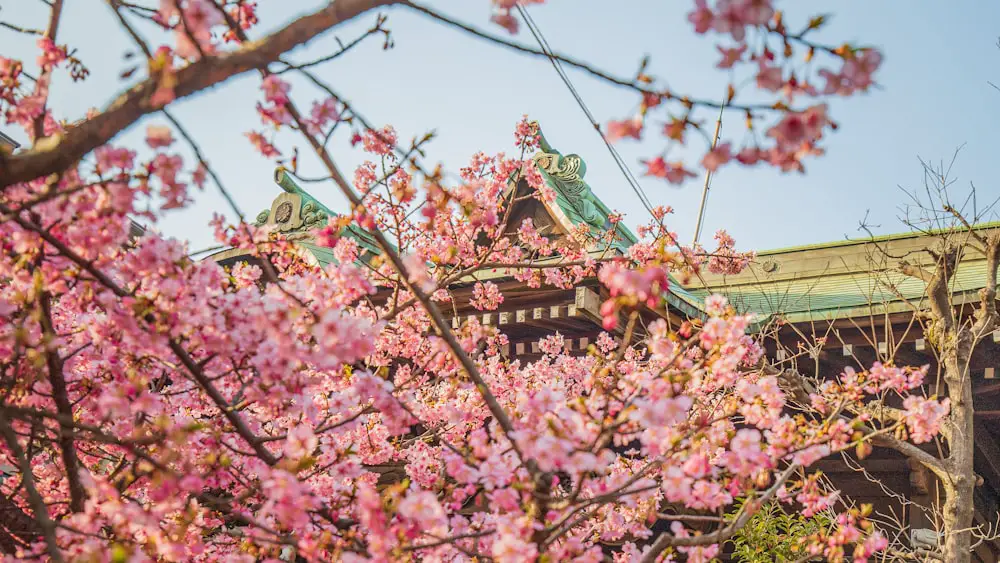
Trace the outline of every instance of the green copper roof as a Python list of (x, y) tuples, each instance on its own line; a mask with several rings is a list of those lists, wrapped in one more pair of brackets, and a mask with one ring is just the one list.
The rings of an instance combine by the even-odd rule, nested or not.
[[(586, 165), (582, 158), (575, 154), (565, 155), (553, 148), (539, 129), (540, 152), (536, 153), (533, 158), (543, 179), (556, 192), (556, 204), (569, 220), (575, 224), (587, 224), (594, 236), (600, 236), (615, 227), (610, 220), (611, 211), (593, 191), (584, 178), (586, 171)], [(703, 299), (686, 290), (674, 279), (667, 297), (668, 304), (689, 316), (702, 316), (702, 307)], [(623, 253), (639, 240), (623, 222), (619, 222), (617, 226), (616, 239), (612, 244), (613, 248)]]
[[(931, 246), (944, 235), (960, 235), (963, 230), (941, 229), (934, 231), (903, 233), (852, 241), (841, 241), (762, 252), (758, 254), (758, 260), (744, 273), (726, 278), (717, 277), (707, 280), (708, 287), (688, 287), (693, 296), (702, 298), (711, 292), (726, 295), (737, 311), (756, 314), (763, 320), (772, 316), (779, 316), (791, 322), (826, 321), (842, 318), (861, 317), (911, 311), (913, 305), (924, 307), (925, 283), (898, 271), (898, 257), (905, 256), (913, 262), (923, 263), (928, 260), (922, 249)], [(979, 254), (971, 253), (959, 263), (951, 284), (953, 297), (957, 305), (975, 297), (986, 281), (986, 261)], [(976, 230), (1000, 228), (1000, 222), (975, 225)]]
[[(339, 215), (305, 190), (293, 179), (291, 174), (283, 167), (278, 167), (274, 174), (274, 181), (289, 196), (276, 198), (271, 209), (262, 211), (256, 218), (255, 225), (274, 224), (278, 230), (294, 237), (303, 235), (326, 224), (329, 218)], [(367, 251), (370, 256), (378, 255), (380, 251), (373, 237), (361, 228), (352, 223), (347, 228), (346, 236), (355, 240), (362, 249)], [(300, 240), (299, 244), (310, 250), (321, 264), (326, 265), (333, 259), (331, 249), (325, 249), (306, 240)]]
[[(812, 277), (744, 285), (732, 288), (713, 288), (711, 292), (726, 295), (737, 311), (753, 313), (766, 318), (777, 314), (791, 322), (817, 321), (906, 311), (911, 309), (907, 302), (920, 306), (925, 287), (923, 282), (896, 272), (887, 270), (880, 272), (855, 272), (847, 274)], [(986, 262), (981, 260), (960, 264), (953, 281), (953, 294), (959, 297), (976, 294), (985, 282)], [(696, 296), (706, 296), (710, 291), (699, 289), (690, 292)]]
[[(914, 231), (854, 239), (846, 238), (842, 240), (785, 247), (757, 252), (757, 256), (771, 256), (781, 254), (811, 250), (829, 249), (838, 247), (870, 243), (879, 243), (923, 237), (930, 237), (954, 232), (955, 228), (940, 228), (923, 231)], [(1000, 221), (978, 223), (972, 228), (979, 230), (1000, 228)]]
[[(540, 151), (533, 158), (544, 180), (556, 192), (556, 203), (565, 215), (575, 224), (587, 224), (595, 235), (599, 236), (614, 227), (609, 219), (611, 211), (595, 194), (584, 179), (586, 172), (586, 163), (576, 154), (564, 155), (551, 146), (539, 129)], [(638, 238), (620, 221), (617, 226), (617, 234), (621, 236), (613, 245), (616, 249), (623, 251), (636, 242)]]
[[(588, 225), (595, 236), (600, 236), (615, 226), (610, 222), (611, 211), (594, 193), (584, 180), (586, 165), (577, 154), (563, 155), (552, 147), (540, 133), (540, 152), (533, 157), (544, 180), (555, 191), (557, 207), (571, 223)], [(259, 213), (255, 225), (272, 225), (309, 252), (323, 266), (336, 261), (332, 249), (320, 246), (313, 242), (309, 232), (326, 224), (329, 218), (339, 215), (302, 188), (284, 167), (275, 169), (274, 181), (286, 193), (278, 195), (270, 208)], [(701, 316), (703, 298), (674, 282), (666, 299), (671, 306), (689, 316)], [(351, 223), (346, 234), (357, 242), (369, 259), (381, 252), (371, 235), (356, 225)], [(622, 222), (618, 222), (613, 248), (623, 253), (638, 239)]]

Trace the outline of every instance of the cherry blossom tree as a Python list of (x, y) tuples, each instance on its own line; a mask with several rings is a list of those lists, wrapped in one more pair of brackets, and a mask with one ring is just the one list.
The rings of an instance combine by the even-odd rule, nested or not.
[[(23, 127), (31, 146), (0, 158), (2, 256), (0, 310), (0, 454), (11, 469), (4, 483), (1, 545), (10, 559), (91, 560), (429, 560), (708, 561), (765, 503), (784, 502), (810, 514), (830, 509), (835, 496), (808, 467), (825, 456), (874, 442), (901, 445), (900, 428), (916, 443), (934, 437), (950, 405), (915, 393), (925, 375), (920, 368), (876, 366), (808, 392), (817, 412), (796, 414), (747, 330), (752, 318), (738, 314), (718, 295), (706, 300), (703, 319), (638, 327), (638, 309), (663, 307), (672, 277), (694, 276), (702, 269), (738, 271), (751, 258), (720, 233), (718, 249), (680, 247), (666, 224), (669, 209), (655, 209), (638, 243), (619, 256), (607, 250), (619, 239), (616, 227), (597, 235), (584, 227), (559, 240), (510, 219), (518, 182), (540, 200), (554, 197), (530, 157), (539, 145), (537, 125), (526, 119), (515, 128), (514, 155), (477, 153), (452, 183), (418, 158), (429, 136), (402, 144), (394, 128), (373, 126), (324, 81), (316, 67), (353, 46), (313, 61), (291, 63), (286, 52), (382, 6), (413, 10), (483, 40), (533, 55), (544, 55), (640, 95), (640, 111), (606, 126), (608, 139), (642, 138), (655, 111), (667, 116), (664, 152), (645, 161), (649, 174), (677, 183), (693, 173), (668, 153), (699, 127), (698, 114), (721, 105), (664, 87), (644, 69), (626, 80), (563, 55), (545, 53), (406, 0), (339, 0), (258, 37), (256, 3), (242, 0), (165, 0), (158, 5), (108, 0), (144, 60), (146, 70), (102, 109), (83, 116), (62, 115), (48, 100), (55, 72), (86, 80), (85, 61), (60, 40), (63, 0), (52, 0), (47, 27), (7, 26), (39, 35), (37, 61), (0, 58), (0, 103), (7, 123)], [(696, 33), (720, 35), (721, 68), (746, 69), (768, 102), (745, 103), (733, 87), (725, 106), (748, 117), (746, 143), (724, 142), (705, 152), (701, 167), (770, 165), (798, 171), (833, 125), (822, 99), (864, 92), (881, 58), (872, 47), (820, 45), (810, 38), (826, 21), (818, 16), (795, 30), (769, 0), (697, 0), (689, 17)], [(259, 125), (233, 134), (271, 160), (296, 154), (276, 133), (292, 133), (314, 153), (325, 180), (340, 189), (352, 207), (315, 232), (315, 241), (331, 248), (338, 260), (321, 268), (281, 234), (250, 225), (170, 105), (251, 70), (260, 74)], [(454, 283), (499, 269), (530, 286), (572, 287), (587, 277), (598, 277), (612, 296), (601, 307), (607, 330), (626, 322), (620, 342), (605, 333), (584, 357), (566, 354), (557, 334), (541, 342), (542, 358), (529, 364), (500, 357), (505, 335), (472, 319), (453, 330), (441, 312), (455, 300)], [(245, 251), (248, 259), (227, 269), (191, 258), (184, 243), (152, 233), (130, 239), (130, 217), (156, 218), (195, 199), (189, 188), (208, 185), (227, 195), (238, 221), (213, 221), (219, 243)], [(800, 552), (833, 560), (865, 560), (888, 544), (860, 508), (833, 515), (833, 526), (799, 539)], [(871, 395), (890, 391), (906, 398), (905, 415), (890, 421), (873, 420), (848, 408)], [(340, 142), (359, 144), (371, 157), (348, 178), (341, 172), (330, 148)], [(497, 310), (505, 297), (496, 284), (478, 279), (470, 300), (478, 310)], [(515, 33), (524, 2), (494, 0), (494, 22)], [(116, 145), (118, 133), (145, 125), (146, 148)], [(311, 94), (293, 91), (284, 73), (299, 73), (317, 88)], [(390, 37), (384, 16), (377, 16), (366, 37)], [(379, 252), (365, 255), (349, 232), (363, 232)], [(196, 157), (186, 161), (176, 147), (184, 143)], [(379, 473), (386, 464), (398, 466), (402, 474)]]

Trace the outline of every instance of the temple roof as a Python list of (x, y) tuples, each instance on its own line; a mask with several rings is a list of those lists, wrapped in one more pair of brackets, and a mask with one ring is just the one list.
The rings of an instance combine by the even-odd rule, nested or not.
[[(572, 154), (564, 156), (541, 137), (541, 151), (533, 157), (543, 178), (556, 194), (555, 205), (546, 205), (549, 211), (567, 231), (580, 224), (587, 224), (596, 237), (614, 227), (610, 220), (611, 210), (593, 192), (585, 180), (586, 165), (578, 155)], [(309, 250), (320, 263), (325, 265), (332, 260), (332, 252), (311, 242), (309, 232), (325, 224), (329, 218), (339, 215), (302, 188), (285, 168), (279, 166), (274, 172), (274, 181), (284, 191), (274, 199), (270, 208), (259, 212), (254, 223), (258, 226), (274, 225), (276, 229)], [(372, 255), (377, 255), (379, 251), (373, 238), (361, 228), (352, 224), (346, 233)], [(636, 236), (620, 221), (616, 231), (617, 237), (612, 247), (620, 253), (637, 241)]]
[[(702, 298), (710, 292), (725, 294), (738, 311), (756, 314), (764, 319), (778, 315), (791, 322), (830, 321), (837, 319), (908, 312), (924, 298), (925, 283), (898, 271), (900, 256), (913, 263), (928, 266), (934, 265), (924, 250), (948, 237), (960, 236), (963, 230), (942, 229), (926, 232), (914, 232), (785, 248), (761, 252), (753, 264), (738, 276), (704, 275), (706, 286), (694, 279), (687, 288), (693, 296)], [(961, 261), (952, 280), (953, 295), (956, 304), (978, 299), (978, 292), (986, 283), (986, 261), (982, 255), (970, 251)], [(1000, 230), (1000, 222), (975, 225), (976, 230)]]
[[(283, 167), (278, 167), (274, 174), (274, 181), (284, 191), (273, 201), (270, 209), (262, 211), (256, 217), (255, 226), (274, 225), (276, 230), (284, 234), (310, 252), (322, 266), (334, 261), (331, 249), (313, 244), (310, 232), (326, 224), (329, 218), (339, 215), (305, 190), (293, 179), (291, 174)], [(346, 236), (355, 240), (364, 252), (362, 260), (378, 255), (380, 251), (373, 237), (358, 226), (352, 224), (347, 227)]]
[[(610, 219), (612, 212), (585, 181), (586, 165), (581, 157), (575, 154), (564, 155), (552, 147), (540, 133), (540, 150), (533, 158), (543, 179), (556, 195), (554, 202), (543, 202), (546, 211), (564, 232), (569, 232), (579, 225), (587, 225), (596, 238), (615, 228), (616, 237), (611, 246), (616, 253), (622, 254), (638, 240), (623, 222), (612, 223)], [(300, 186), (285, 167), (275, 169), (274, 181), (283, 190), (273, 201), (270, 208), (262, 211), (257, 215), (254, 224), (258, 226), (270, 225), (308, 251), (321, 266), (335, 261), (332, 250), (313, 243), (311, 231), (326, 224), (330, 217), (337, 217), (336, 213)], [(675, 282), (667, 299), (672, 306), (689, 316), (700, 316), (702, 299)], [(368, 261), (380, 252), (371, 235), (352, 223), (345, 234), (357, 242), (364, 251), (360, 260)], [(229, 261), (237, 258), (241, 251), (234, 249), (220, 252), (211, 257), (218, 261)], [(595, 248), (593, 254), (604, 255), (607, 248)], [(496, 277), (506, 276), (505, 272), (497, 271)]]
[[(586, 165), (582, 158), (575, 154), (564, 155), (550, 145), (539, 129), (540, 151), (532, 157), (547, 185), (555, 191), (558, 210), (573, 224), (587, 224), (594, 234), (599, 236), (614, 227), (610, 220), (611, 210), (598, 198), (585, 180)], [(615, 248), (623, 252), (630, 246), (637, 242), (637, 237), (620, 221), (617, 228), (618, 237), (614, 244)]]

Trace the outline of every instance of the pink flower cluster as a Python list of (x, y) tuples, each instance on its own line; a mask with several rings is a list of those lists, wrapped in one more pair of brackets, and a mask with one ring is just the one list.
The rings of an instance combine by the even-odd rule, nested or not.
[(872, 76), (882, 64), (882, 54), (875, 49), (867, 48), (852, 52), (846, 57), (840, 71), (835, 73), (827, 69), (820, 70), (819, 75), (827, 81), (823, 90), (823, 94), (833, 94), (841, 96), (849, 96), (859, 92), (866, 92), (874, 83)]
[(610, 290), (610, 298), (602, 304), (601, 311), (605, 330), (612, 330), (618, 323), (618, 311), (623, 307), (634, 307), (641, 304), (651, 308), (655, 307), (669, 286), (668, 273), (663, 266), (651, 265), (641, 269), (633, 269), (620, 261), (606, 263), (598, 272), (598, 279)]
[[(682, 323), (652, 322), (642, 343), (624, 342), (601, 331), (585, 354), (570, 353), (561, 333), (542, 337), (535, 362), (504, 359), (509, 337), (479, 315), (445, 326), (414, 293), (433, 291), (433, 303), (492, 312), (504, 305), (506, 284), (478, 274), (507, 270), (525, 285), (564, 293), (595, 276), (611, 295), (600, 310), (606, 330), (616, 329), (620, 311), (659, 307), (675, 273), (736, 272), (750, 261), (724, 232), (717, 234), (718, 252), (678, 247), (661, 208), (641, 231), (648, 238), (601, 268), (593, 250), (609, 248), (615, 237), (578, 225), (563, 233), (540, 232), (530, 220), (511, 225), (512, 186), (527, 187), (529, 204), (549, 203), (556, 197), (528, 156), (539, 144), (537, 125), (524, 118), (515, 131), (518, 156), (476, 154), (457, 180), (400, 170), (395, 129), (357, 131), (351, 141), (370, 156), (353, 175), (361, 204), (312, 233), (335, 257), (324, 267), (281, 233), (215, 217), (211, 223), (220, 244), (244, 251), (248, 261), (227, 267), (191, 257), (185, 245), (153, 232), (131, 240), (130, 217), (155, 220), (162, 210), (189, 205), (188, 184), (203, 185), (207, 170), (177, 154), (173, 128), (152, 124), (146, 129), (144, 152), (105, 143), (64, 171), (5, 188), (2, 202), (15, 210), (0, 221), (0, 361), (12, 375), (3, 424), (13, 432), (0, 442), (0, 462), (31, 470), (0, 483), (9, 510), (33, 514), (31, 487), (43, 492), (56, 532), (33, 535), (15, 556), (25, 560), (59, 553), (67, 560), (251, 561), (288, 559), (362, 561), (410, 557), (434, 562), (490, 557), (498, 561), (602, 561), (606, 545), (622, 545), (616, 559), (641, 556), (636, 543), (664, 533), (697, 542), (699, 532), (675, 522), (667, 532), (658, 517), (667, 501), (689, 512), (729, 513), (738, 499), (756, 498), (775, 487), (813, 512), (830, 510), (835, 495), (812, 476), (795, 482), (783, 471), (855, 446), (859, 417), (795, 417), (777, 378), (757, 368), (763, 350), (747, 332), (751, 322), (716, 295), (705, 300), (705, 318)], [(257, 22), (254, 2), (229, 3), (224, 8), (240, 27), (217, 38), (224, 14), (209, 0), (163, 0), (155, 18), (175, 36), (175, 46), (161, 46), (146, 63), (155, 86), (142, 103), (156, 109), (174, 100), (178, 66), (212, 55)], [(815, 411), (891, 389), (904, 397), (905, 424), (913, 441), (930, 440), (948, 414), (948, 403), (906, 395), (921, 382), (924, 372), (877, 365), (820, 386), (814, 395)], [(306, 136), (329, 132), (347, 110), (331, 98), (316, 100), (300, 129), (292, 124), (290, 84), (272, 73), (261, 83), (263, 129), (245, 134), (266, 159), (281, 155), (269, 136), (291, 129)], [(20, 62), (0, 58), (0, 93), (7, 119), (34, 131), (40, 117), (46, 133), (63, 127), (49, 114), (46, 83), (29, 96), (20, 91)], [(750, 27), (768, 25), (774, 9), (764, 0), (697, 2), (694, 24), (742, 40)], [(810, 150), (830, 123), (822, 105), (789, 115), (771, 131), (784, 159)], [(832, 557), (852, 544), (861, 560), (886, 546), (876, 535), (863, 535), (864, 516), (848, 513), (828, 535), (810, 540), (807, 547)], [(861, 51), (846, 59), (839, 88), (864, 89), (878, 58)], [(608, 125), (610, 138), (640, 138), (646, 111), (672, 98), (646, 94), (639, 116)], [(356, 229), (378, 230), (397, 246), (405, 267), (370, 253)], [(648, 161), (649, 174), (679, 182), (693, 173), (662, 158)], [(722, 142), (702, 162), (712, 171), (745, 155)], [(690, 561), (707, 561), (721, 553), (719, 545), (706, 541), (678, 550)], [(515, 31), (515, 1), (494, 0), (495, 21)], [(56, 69), (67, 50), (43, 41), (41, 65)], [(682, 140), (688, 115), (668, 124), (670, 139)], [(726, 67), (745, 60), (739, 44), (723, 53)], [(783, 78), (768, 62), (762, 87)]]
[(696, 176), (693, 172), (685, 169), (682, 162), (666, 162), (663, 157), (658, 156), (652, 159), (643, 161), (642, 162), (646, 167), (645, 175), (664, 179), (673, 184), (682, 184), (687, 178)]
[(496, 310), (503, 302), (504, 298), (498, 286), (492, 282), (477, 282), (474, 287), (472, 300), (470, 302), (472, 306), (479, 310)]
[(168, 28), (173, 29), (176, 45), (174, 50), (179, 57), (190, 60), (198, 59), (203, 55), (213, 55), (217, 47), (213, 44), (212, 28), (226, 24), (223, 14), (213, 1), (207, 0), (161, 0), (161, 6), (155, 17), (155, 21)]
[(57, 46), (51, 38), (47, 37), (42, 37), (37, 42), (38, 47), (42, 50), (42, 54), (38, 57), (38, 66), (45, 70), (49, 70), (67, 59), (67, 48), (64, 46)]
[(688, 19), (693, 25), (696, 33), (703, 34), (711, 30), (721, 33), (727, 33), (731, 35), (733, 40), (740, 42), (744, 41), (747, 27), (763, 26), (767, 24), (775, 14), (775, 10), (770, 0), (717, 0), (714, 10), (710, 8), (705, 0), (695, 0), (695, 10), (689, 14)]
[(941, 401), (910, 395), (902, 402), (905, 413), (905, 422), (910, 434), (910, 439), (915, 443), (923, 443), (931, 440), (938, 432), (950, 409), (950, 402), (947, 398)]
[(514, 16), (512, 12), (519, 2), (523, 5), (542, 4), (546, 0), (491, 0), (494, 10), (491, 20), (492, 22), (505, 28), (509, 33), (514, 34), (518, 33), (519, 25), (518, 21)]

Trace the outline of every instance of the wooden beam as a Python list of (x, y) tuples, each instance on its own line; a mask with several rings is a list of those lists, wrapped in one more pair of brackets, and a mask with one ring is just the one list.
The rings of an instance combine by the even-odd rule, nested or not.
[[(867, 471), (873, 474), (902, 473), (909, 473), (910, 469), (904, 460), (897, 459), (869, 459), (856, 462)], [(816, 462), (813, 467), (819, 469), (828, 474), (843, 473), (853, 473), (858, 471), (845, 464), (841, 459), (828, 459)]]
[(1000, 392), (1000, 384), (991, 384), (989, 385), (984, 385), (973, 388), (973, 394), (976, 396), (987, 396), (996, 394)]
[(600, 313), (600, 297), (593, 289), (586, 287), (576, 287), (574, 306), (578, 315), (584, 316), (600, 324), (602, 320)]

